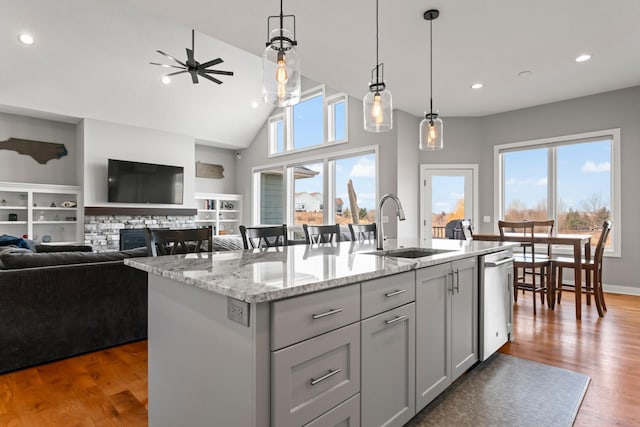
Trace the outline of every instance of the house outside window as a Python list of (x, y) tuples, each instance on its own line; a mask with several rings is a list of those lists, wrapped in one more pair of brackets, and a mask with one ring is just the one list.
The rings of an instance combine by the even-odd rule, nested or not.
[(511, 221), (542, 219), (555, 219), (555, 232), (562, 234), (592, 234), (592, 248), (597, 244), (603, 221), (611, 218), (614, 226), (605, 247), (607, 255), (620, 256), (621, 234), (616, 224), (620, 224), (620, 134), (619, 129), (607, 130), (527, 142), (499, 145), (495, 147), (496, 160), (500, 167), (496, 176), (499, 218)]

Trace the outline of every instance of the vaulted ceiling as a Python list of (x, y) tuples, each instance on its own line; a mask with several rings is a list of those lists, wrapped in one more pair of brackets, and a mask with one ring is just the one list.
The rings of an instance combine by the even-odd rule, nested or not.
[[(194, 136), (204, 143), (239, 148), (248, 146), (272, 109), (260, 101), (261, 81), (261, 55), (267, 36), (267, 15), (278, 15), (280, 3), (274, 0), (181, 0), (59, 0), (2, 0), (0, 51), (5, 65), (0, 68), (0, 110), (37, 114), (54, 113), (72, 118), (89, 117)], [(592, 0), (561, 0), (514, 1), (510, 0), (404, 1), (380, 0), (380, 59), (385, 63), (385, 79), (392, 94), (395, 107), (420, 117), (429, 106), (428, 24), (421, 15), (429, 8), (438, 8), (442, 14), (433, 24), (433, 67), (434, 105), (443, 116), (481, 116), (633, 86), (640, 85), (640, 24), (640, 1), (618, 0), (608, 3)], [(360, 99), (366, 91), (371, 69), (375, 64), (375, 0), (289, 0), (284, 2), (284, 13), (295, 14), (303, 75)], [(148, 63), (165, 61), (155, 50), (160, 49), (182, 60), (191, 42), (191, 28), (196, 28), (196, 57), (201, 62), (221, 56), (225, 62), (218, 68), (235, 71), (233, 77), (223, 76), (221, 86), (204, 80), (195, 86), (187, 75), (175, 76), (168, 86), (158, 82), (163, 70)], [(36, 37), (36, 44), (26, 47), (17, 42), (17, 34), (27, 29)], [(574, 62), (580, 53), (591, 53), (592, 60), (582, 63)], [(483, 82), (481, 90), (471, 90), (471, 83)]]

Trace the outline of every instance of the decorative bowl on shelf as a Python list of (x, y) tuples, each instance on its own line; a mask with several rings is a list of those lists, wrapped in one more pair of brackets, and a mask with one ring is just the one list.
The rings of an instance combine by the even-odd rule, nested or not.
[(42, 242), (44, 243), (48, 243), (52, 241), (52, 237), (49, 235), (43, 235), (42, 238)]

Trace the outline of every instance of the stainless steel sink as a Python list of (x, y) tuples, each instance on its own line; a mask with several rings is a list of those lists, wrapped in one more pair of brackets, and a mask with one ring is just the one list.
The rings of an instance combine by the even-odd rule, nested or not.
[(418, 258), (430, 256), (450, 252), (454, 252), (455, 250), (436, 249), (430, 248), (422, 248), (414, 247), (412, 248), (403, 248), (388, 250), (383, 250), (372, 252), (368, 252), (368, 254), (383, 256), (402, 258)]

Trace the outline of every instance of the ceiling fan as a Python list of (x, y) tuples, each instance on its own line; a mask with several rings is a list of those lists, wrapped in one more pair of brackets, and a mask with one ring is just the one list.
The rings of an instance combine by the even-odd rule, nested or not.
[(222, 81), (210, 75), (212, 74), (233, 76), (235, 74), (231, 71), (227, 71), (208, 69), (208, 68), (224, 62), (220, 57), (203, 63), (196, 62), (194, 53), (195, 49), (194, 42), (194, 31), (192, 28), (192, 49), (186, 48), (187, 60), (183, 62), (168, 54), (158, 49), (157, 52), (176, 62), (179, 66), (176, 65), (164, 64), (154, 62), (150, 62), (150, 64), (169, 68), (176, 68), (180, 70), (172, 73), (167, 74), (167, 76), (172, 76), (184, 73), (190, 73), (193, 83), (195, 84), (199, 83), (198, 76), (203, 77), (218, 84), (222, 84)]

